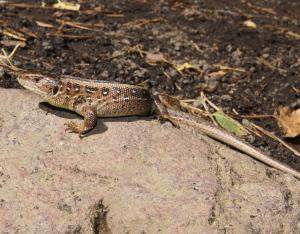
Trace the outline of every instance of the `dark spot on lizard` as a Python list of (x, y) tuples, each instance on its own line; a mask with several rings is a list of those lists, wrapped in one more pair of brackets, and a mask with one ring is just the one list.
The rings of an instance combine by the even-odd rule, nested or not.
[(69, 94), (72, 88), (72, 84), (69, 82), (67, 82), (66, 85), (66, 93), (68, 93)]
[(120, 88), (116, 87), (113, 87), (112, 90), (113, 93), (116, 94), (120, 94), (121, 92)]
[(103, 96), (107, 96), (109, 93), (109, 88), (105, 87), (104, 88), (103, 86), (102, 91)]
[(71, 82), (67, 82), (66, 84), (67, 88), (72, 88), (72, 86)]
[(148, 94), (144, 92), (146, 90), (136, 89), (132, 89), (131, 92), (132, 96), (140, 98), (146, 98), (144, 97)]
[(59, 86), (54, 86), (52, 90), (52, 94), (54, 95), (58, 93), (59, 89)]
[(80, 90), (80, 85), (75, 83), (73, 84), (74, 92), (78, 93)]
[(78, 96), (73, 105), (74, 105), (74, 107), (78, 105), (82, 104), (86, 102), (86, 98), (84, 96), (80, 95), (81, 96)]
[(138, 90), (136, 89), (132, 89), (131, 92), (133, 96), (137, 95), (138, 94)]
[(86, 92), (88, 93), (92, 93), (92, 94), (98, 91), (98, 88), (90, 86), (86, 86), (85, 89)]
[(131, 92), (132, 96), (133, 96), (139, 99), (146, 99), (144, 100), (150, 99), (150, 95), (148, 91), (143, 89), (132, 89)]

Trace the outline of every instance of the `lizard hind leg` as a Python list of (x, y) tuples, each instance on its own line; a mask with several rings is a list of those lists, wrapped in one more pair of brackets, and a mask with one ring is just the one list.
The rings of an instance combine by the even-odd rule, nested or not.
[(152, 97), (154, 101), (154, 111), (158, 116), (158, 118), (162, 120), (166, 120), (172, 123), (172, 125), (178, 128), (179, 128), (179, 124), (175, 121), (172, 118), (169, 114), (167, 110), (167, 108), (171, 108), (172, 107), (170, 103), (161, 95), (153, 95)]
[(80, 123), (79, 123), (72, 121), (65, 123), (66, 127), (66, 131), (68, 131), (74, 133), (78, 133), (79, 135), (79, 137), (83, 137), (86, 133), (93, 129), (97, 122), (97, 115), (95, 111), (90, 108), (82, 108), (82, 110), (76, 112), (84, 117), (84, 121)]

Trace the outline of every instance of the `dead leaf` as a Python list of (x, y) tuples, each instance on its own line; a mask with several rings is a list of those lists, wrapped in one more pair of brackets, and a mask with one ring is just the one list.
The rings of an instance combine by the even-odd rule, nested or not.
[(282, 107), (278, 108), (277, 115), (277, 123), (278, 125), (281, 129), (284, 135), (284, 137), (290, 137), (292, 138), (300, 135), (300, 109), (294, 110), (290, 107), (288, 106), (284, 106), (286, 107)]
[(80, 4), (68, 2), (64, 2), (60, 0), (57, 0), (57, 3), (53, 4), (53, 8), (65, 10), (78, 11), (80, 10)]
[(194, 64), (186, 63), (182, 63), (184, 64), (174, 64), (175, 69), (180, 72), (183, 72), (181, 71), (191, 69), (196, 71), (198, 71), (196, 72), (201, 73), (201, 70), (198, 65)]
[(247, 20), (243, 22), (243, 25), (249, 28), (255, 29), (257, 26), (252, 20)]
[(166, 60), (163, 54), (161, 53), (156, 53), (146, 52), (146, 59), (149, 64), (155, 64), (159, 62), (165, 62)]
[(208, 76), (208, 80), (210, 78), (215, 79), (219, 79), (223, 77), (227, 74), (227, 72), (220, 70), (221, 71), (213, 72), (209, 73)]

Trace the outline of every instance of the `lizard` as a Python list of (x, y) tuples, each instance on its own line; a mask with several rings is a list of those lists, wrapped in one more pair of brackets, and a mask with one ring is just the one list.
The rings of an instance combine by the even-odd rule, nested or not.
[(182, 124), (191, 126), (208, 136), (241, 151), (262, 162), (270, 166), (293, 175), (300, 180), (300, 172), (269, 156), (242, 140), (223, 130), (212, 125), (208, 122), (186, 113), (164, 106), (157, 97), (153, 96), (147, 88), (141, 86), (125, 84), (110, 81), (83, 79), (71, 76), (62, 76), (61, 79), (57, 79), (39, 74), (23, 73), (16, 77), (21, 86), (39, 95), (47, 102), (54, 106), (73, 111), (80, 115), (84, 118), (83, 122), (79, 123), (72, 121), (65, 123), (67, 130), (74, 133), (78, 133), (81, 137), (95, 127), (98, 117), (144, 116), (149, 115), (155, 112), (164, 119), (168, 120), (174, 125), (180, 127)]

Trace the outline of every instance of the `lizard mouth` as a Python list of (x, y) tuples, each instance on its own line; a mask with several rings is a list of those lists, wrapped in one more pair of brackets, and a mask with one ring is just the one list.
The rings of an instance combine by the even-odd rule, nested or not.
[(24, 88), (29, 90), (39, 95), (44, 95), (45, 93), (41, 91), (41, 90), (38, 86), (39, 79), (38, 81), (38, 79), (26, 74), (27, 75), (22, 75), (17, 77), (17, 80), (21, 86), (25, 87)]

